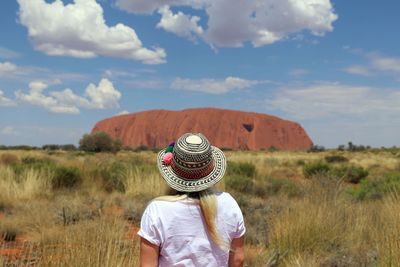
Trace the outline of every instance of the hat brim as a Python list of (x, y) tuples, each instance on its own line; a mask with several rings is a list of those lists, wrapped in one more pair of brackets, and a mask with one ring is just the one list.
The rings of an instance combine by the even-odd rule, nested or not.
[(196, 192), (204, 190), (214, 185), (222, 179), (225, 173), (226, 169), (226, 159), (224, 153), (219, 149), (217, 147), (211, 146), (212, 155), (214, 160), (214, 167), (210, 174), (197, 180), (189, 179), (180, 176), (175, 173), (170, 165), (165, 165), (162, 160), (165, 153), (165, 149), (160, 151), (157, 158), (157, 164), (160, 172), (162, 176), (169, 186), (174, 189), (181, 192)]

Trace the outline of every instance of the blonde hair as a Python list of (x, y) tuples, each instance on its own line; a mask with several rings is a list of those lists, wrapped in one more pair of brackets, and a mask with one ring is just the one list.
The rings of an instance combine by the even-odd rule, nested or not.
[(223, 249), (228, 247), (226, 243), (220, 236), (216, 225), (217, 205), (217, 197), (212, 189), (206, 189), (202, 191), (198, 192), (190, 193), (180, 193), (170, 187), (167, 191), (167, 195), (161, 196), (156, 198), (155, 200), (166, 201), (174, 202), (186, 199), (190, 197), (199, 199), (199, 203), (202, 215), (207, 228), (207, 231), (213, 242), (218, 246)]

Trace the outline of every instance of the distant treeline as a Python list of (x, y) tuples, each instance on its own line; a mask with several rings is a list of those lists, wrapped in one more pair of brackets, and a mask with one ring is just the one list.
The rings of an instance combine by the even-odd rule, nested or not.
[[(352, 142), (348, 142), (347, 146), (345, 145), (339, 145), (336, 149), (336, 150), (340, 151), (346, 151), (355, 152), (359, 151), (376, 150), (396, 150), (400, 149), (400, 148), (396, 147), (397, 146), (387, 147), (382, 146), (379, 148), (375, 148), (368, 145), (367, 146), (361, 145), (357, 145)], [(322, 152), (326, 150), (328, 150), (323, 146), (318, 145), (314, 145), (307, 151), (310, 152)], [(335, 150), (335, 149), (327, 149), (330, 150)]]
[[(79, 150), (81, 151), (97, 153), (98, 152), (117, 152), (122, 150), (127, 151), (141, 151), (154, 150), (144, 145), (141, 145), (135, 148), (127, 147), (123, 146), (121, 140), (112, 138), (109, 134), (103, 132), (95, 132), (97, 133), (85, 134), (83, 135), (79, 142), (79, 146), (75, 146), (74, 144), (66, 144), (62, 145), (54, 144), (47, 144), (40, 147), (38, 146), (21, 145), (13, 146), (0, 145), (0, 150), (43, 150), (54, 151), (58, 150), (69, 151), (75, 151)], [(159, 151), (157, 149), (153, 151)]]
[[(47, 144), (40, 147), (36, 146), (22, 145), (12, 146), (0, 145), (0, 150), (46, 150), (53, 151), (57, 150), (70, 151), (77, 151), (77, 150), (96, 153), (99, 152), (117, 152), (122, 150), (127, 151), (158, 151), (159, 149), (150, 148), (144, 145), (141, 145), (135, 148), (123, 146), (121, 140), (112, 138), (109, 134), (102, 132), (95, 132), (97, 133), (85, 134), (83, 135), (79, 142), (79, 146), (75, 146), (74, 144), (66, 144), (62, 145), (54, 144)], [(388, 150), (388, 151), (400, 149), (400, 148), (393, 146), (389, 148), (385, 147), (373, 148), (369, 146), (357, 145), (349, 141), (347, 145), (340, 145), (335, 149), (326, 149), (324, 146), (314, 145), (306, 151), (309, 152), (322, 152), (328, 150), (349, 151), (354, 152), (359, 151), (382, 150)], [(272, 152), (278, 151), (278, 149), (273, 146), (262, 151)], [(225, 151), (233, 151), (229, 148), (220, 148)]]

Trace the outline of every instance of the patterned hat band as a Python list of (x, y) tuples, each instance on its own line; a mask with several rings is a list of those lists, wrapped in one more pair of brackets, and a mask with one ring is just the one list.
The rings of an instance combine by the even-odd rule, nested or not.
[(197, 180), (202, 178), (208, 175), (212, 172), (214, 168), (214, 164), (211, 160), (208, 165), (204, 168), (198, 169), (200, 168), (190, 169), (186, 169), (182, 168), (177, 164), (173, 161), (172, 162), (171, 166), (174, 172), (181, 177), (192, 180)]

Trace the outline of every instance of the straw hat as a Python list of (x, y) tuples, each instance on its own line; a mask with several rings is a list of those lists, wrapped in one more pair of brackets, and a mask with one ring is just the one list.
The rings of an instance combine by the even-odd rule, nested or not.
[(226, 159), (222, 151), (216, 147), (212, 146), (203, 134), (199, 133), (184, 133), (177, 141), (158, 153), (157, 161), (158, 167), (162, 176), (170, 187), (181, 192), (197, 192), (209, 188), (221, 180), (224, 175), (226, 168)]

